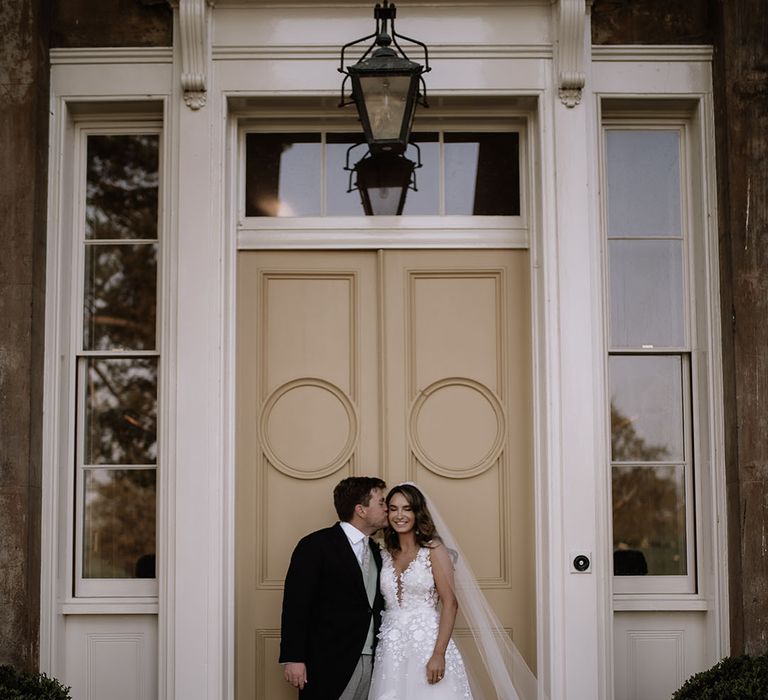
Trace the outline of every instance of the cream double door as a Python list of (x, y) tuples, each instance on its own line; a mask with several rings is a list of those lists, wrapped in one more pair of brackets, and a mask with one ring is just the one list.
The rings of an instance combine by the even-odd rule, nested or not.
[[(535, 608), (528, 251), (389, 251), (240, 252), (238, 263), (237, 319), (236, 680), (238, 700), (294, 698), (277, 665), (282, 587), (292, 549), (301, 535), (334, 522), (332, 487), (347, 475), (379, 475), (390, 485), (409, 479), (426, 488), (447, 516), (486, 593), (531, 666), (535, 666)], [(459, 625), (455, 634), (460, 644), (466, 634)]]

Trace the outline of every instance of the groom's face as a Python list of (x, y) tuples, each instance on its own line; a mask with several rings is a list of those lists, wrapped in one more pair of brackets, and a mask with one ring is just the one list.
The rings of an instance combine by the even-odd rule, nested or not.
[(387, 509), (384, 492), (380, 489), (372, 489), (369, 504), (366, 506), (361, 504), (362, 516), (366, 523), (372, 528), (379, 529), (383, 527), (387, 524)]

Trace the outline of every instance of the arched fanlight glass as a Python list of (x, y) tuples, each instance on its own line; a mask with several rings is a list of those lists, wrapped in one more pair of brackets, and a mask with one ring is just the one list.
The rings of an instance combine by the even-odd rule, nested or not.
[[(403, 153), (407, 148), (417, 103), (426, 106), (426, 88), (422, 75), (430, 70), (426, 45), (419, 41), (399, 34), (395, 31), (396, 6), (385, 0), (383, 5), (377, 3), (374, 9), (376, 28), (375, 33), (344, 45), (342, 49), (339, 71), (345, 75), (342, 85), (342, 96), (340, 107), (355, 103), (365, 134), (366, 140), (372, 153)], [(349, 48), (375, 37), (375, 41), (365, 52), (357, 63), (345, 67), (345, 53)], [(398, 43), (398, 38), (418, 45), (424, 52), (424, 65), (411, 61)], [(346, 97), (345, 88), (348, 78), (351, 82), (351, 99)]]

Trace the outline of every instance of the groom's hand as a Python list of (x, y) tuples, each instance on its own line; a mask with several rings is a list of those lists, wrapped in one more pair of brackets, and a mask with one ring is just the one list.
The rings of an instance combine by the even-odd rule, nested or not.
[(284, 676), (287, 682), (291, 684), (292, 686), (302, 690), (307, 683), (306, 664), (299, 662), (290, 662), (285, 664), (284, 671)]

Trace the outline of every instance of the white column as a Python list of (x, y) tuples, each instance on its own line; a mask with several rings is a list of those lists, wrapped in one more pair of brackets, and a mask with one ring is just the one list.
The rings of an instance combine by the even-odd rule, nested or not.
[(208, 33), (209, 14), (202, 0), (183, 0), (175, 13), (174, 61), (174, 89), (169, 120), (171, 144), (171, 165), (165, 179), (173, 189), (170, 255), (176, 258), (170, 263), (176, 278), (169, 284), (171, 312), (165, 322), (176, 325), (168, 334), (176, 340), (169, 349), (165, 370), (169, 375), (168, 390), (175, 412), (175, 422), (167, 432), (174, 437), (168, 464), (164, 465), (160, 506), (161, 533), (160, 608), (160, 699), (215, 700), (224, 696), (227, 672), (225, 651), (227, 622), (224, 576), (223, 459), (224, 436), (222, 386), (222, 314), (225, 295), (222, 248), (225, 233), (221, 224), (222, 182), (221, 119), (211, 85), (212, 74)]
[[(610, 567), (607, 528), (606, 425), (600, 229), (596, 214), (597, 176), (596, 104), (589, 90), (589, 21), (585, 21), (587, 6), (584, 0), (561, 0), (555, 11), (558, 41), (553, 64), (554, 85), (550, 91), (551, 162), (543, 167), (554, 167), (545, 196), (545, 266), (556, 289), (549, 289), (548, 303), (556, 306), (548, 310), (549, 400), (550, 447), (548, 483), (549, 489), (549, 649), (550, 697), (558, 700), (610, 698), (610, 674), (608, 654), (611, 625), (610, 612)], [(572, 563), (576, 554), (588, 555), (592, 567), (585, 573), (576, 572)]]

